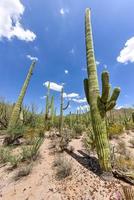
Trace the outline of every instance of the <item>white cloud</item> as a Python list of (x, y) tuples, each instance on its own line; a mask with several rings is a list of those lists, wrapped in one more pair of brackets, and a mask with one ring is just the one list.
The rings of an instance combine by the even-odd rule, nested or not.
[(78, 98), (79, 96), (79, 94), (75, 93), (69, 93), (71, 94), (63, 93), (63, 97), (66, 98), (71, 98), (69, 99), (74, 98)]
[(36, 57), (30, 56), (32, 55), (27, 55), (27, 57), (28, 59), (38, 61), (38, 58)]
[(118, 110), (120, 110), (118, 109), (125, 108), (131, 108), (131, 105), (126, 104), (124, 105), (118, 106), (118, 105), (114, 108)]
[(61, 92), (61, 90), (63, 86), (56, 83), (47, 81), (48, 82), (43, 83), (43, 86), (48, 87), (48, 86), (50, 82), (50, 89), (58, 92)]
[(117, 57), (117, 61), (121, 63), (127, 64), (128, 62), (132, 62), (130, 63), (134, 62), (134, 37), (133, 37), (128, 40), (127, 41), (125, 44), (124, 48), (120, 51), (120, 55)]
[(71, 100), (77, 103), (86, 103), (87, 102), (86, 98), (80, 99), (76, 99), (74, 98)]
[(6, 38), (9, 40), (10, 40), (15, 37), (21, 40), (28, 41), (26, 42), (35, 40), (36, 36), (33, 32), (27, 29), (24, 29), (21, 23), (20, 23), (22, 15), (23, 15), (25, 9), (23, 5), (20, 1), (21, 0), (0, 0), (0, 39)]
[(75, 54), (75, 51), (73, 47), (69, 52), (69, 53), (74, 54)]
[(101, 63), (98, 61), (96, 61), (96, 65), (99, 65)]
[(107, 69), (107, 65), (105, 64), (103, 65), (104, 69)]
[(46, 99), (46, 96), (42, 96), (42, 97), (39, 98), (41, 99)]
[(60, 13), (63, 17), (64, 15), (69, 13), (69, 9), (60, 8), (62, 9), (60, 9)]
[(66, 75), (67, 74), (70, 72), (67, 70), (64, 71)]
[(85, 111), (85, 112), (89, 111), (89, 105), (84, 105), (82, 106), (78, 106), (77, 109), (78, 111), (82, 110), (80, 111)]
[(88, 69), (86, 67), (82, 67), (81, 69), (82, 71), (86, 71)]

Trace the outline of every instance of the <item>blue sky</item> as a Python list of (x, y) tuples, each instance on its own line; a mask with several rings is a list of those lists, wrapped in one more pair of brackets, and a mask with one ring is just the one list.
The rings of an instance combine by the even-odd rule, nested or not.
[[(134, 28), (133, 24), (134, 14), (134, 0), (115, 0), (111, 1), (103, 0), (84, 0), (40, 0), (36, 1), (30, 0), (0, 0), (0, 12), (1, 16), (0, 23), (0, 96), (5, 97), (7, 101), (15, 102), (25, 79), (27, 72), (31, 63), (31, 58), (35, 56), (38, 60), (28, 89), (24, 101), (25, 104), (35, 103), (40, 110), (45, 108), (45, 101), (42, 97), (46, 95), (46, 88), (43, 83), (50, 81), (60, 85), (64, 83), (65, 96), (71, 97), (71, 107), (68, 111), (75, 111), (77, 107), (85, 105), (85, 96), (83, 88), (83, 80), (86, 76), (85, 37), (84, 17), (86, 8), (90, 6), (92, 13), (92, 23), (95, 51), (96, 58), (99, 77), (100, 81), (100, 74), (106, 67), (110, 74), (110, 81), (113, 87), (117, 86), (121, 87), (121, 94), (118, 101), (118, 106), (134, 105), (134, 37)], [(60, 93), (51, 89), (51, 94), (55, 96), (55, 102), (57, 108), (59, 106)]]

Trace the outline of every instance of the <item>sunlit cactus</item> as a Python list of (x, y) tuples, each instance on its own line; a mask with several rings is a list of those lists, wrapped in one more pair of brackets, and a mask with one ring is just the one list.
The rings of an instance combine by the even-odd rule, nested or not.
[(94, 51), (92, 35), (91, 18), (90, 14), (91, 14), (90, 8), (86, 10), (85, 23), (86, 44), (87, 69), (88, 78), (84, 80), (84, 87), (87, 100), (87, 101), (90, 106), (92, 125), (95, 136), (97, 154), (98, 154), (99, 161), (101, 168), (103, 172), (111, 172), (112, 170), (110, 158), (110, 150), (108, 138), (107, 134), (105, 116), (106, 118), (106, 112), (112, 109), (116, 105), (116, 101), (118, 97), (120, 92), (120, 88), (115, 88), (111, 96), (110, 95), (109, 75), (106, 71), (102, 73), (102, 94), (100, 97), (100, 92), (99, 87), (97, 73), (95, 58)]
[(13, 109), (12, 113), (8, 126), (8, 131), (10, 132), (11, 129), (15, 128), (16, 125), (20, 117), (21, 109), (24, 97), (26, 93), (27, 88), (29, 84), (31, 76), (32, 76), (34, 67), (36, 62), (34, 60), (31, 65), (28, 73), (22, 88), (20, 94), (16, 103)]
[(123, 188), (124, 193), (126, 198), (126, 200), (134, 200), (134, 189), (130, 186), (122, 186)]
[(69, 105), (69, 101), (68, 101), (66, 106), (64, 106), (64, 96), (63, 98), (64, 90), (62, 86), (61, 93), (61, 99), (60, 110), (60, 114), (59, 127), (59, 133), (62, 134), (63, 128), (63, 111), (67, 109)]

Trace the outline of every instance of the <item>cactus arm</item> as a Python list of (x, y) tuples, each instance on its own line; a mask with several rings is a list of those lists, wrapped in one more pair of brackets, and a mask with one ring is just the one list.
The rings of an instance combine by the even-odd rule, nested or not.
[(107, 101), (109, 97), (110, 90), (109, 79), (109, 73), (105, 71), (103, 72), (102, 73), (102, 78), (101, 76), (102, 82), (102, 93), (101, 100), (103, 103), (107, 103)]
[(66, 107), (65, 105), (63, 108), (63, 110), (65, 110), (69, 107), (70, 103), (68, 100)]
[(90, 104), (89, 97), (89, 86), (88, 79), (84, 79), (84, 89), (86, 97), (88, 104)]
[(113, 92), (109, 101), (115, 101), (116, 103), (116, 99), (117, 100), (120, 93), (120, 88), (115, 88), (113, 91)]
[(28, 73), (23, 86), (21, 90), (20, 94), (16, 103), (13, 109), (10, 120), (8, 126), (8, 130), (11, 131), (9, 130), (16, 126), (17, 123), (20, 115), (22, 103), (25, 95), (26, 93), (27, 88), (29, 84), (31, 76), (32, 76), (34, 67), (36, 62), (34, 60), (31, 65)]
[(106, 112), (111, 110), (116, 106), (116, 102), (114, 100), (109, 102), (108, 102), (106, 106)]

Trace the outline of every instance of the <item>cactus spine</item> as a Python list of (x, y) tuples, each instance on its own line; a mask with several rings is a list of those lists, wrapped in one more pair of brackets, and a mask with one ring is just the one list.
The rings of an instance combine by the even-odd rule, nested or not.
[(21, 90), (20, 94), (16, 103), (13, 109), (13, 110), (8, 126), (8, 131), (9, 131), (16, 126), (17, 123), (20, 116), (21, 109), (24, 97), (28, 86), (30, 81), (31, 75), (32, 77), (34, 67), (36, 62), (34, 60), (31, 65), (28, 73), (23, 86)]
[(64, 104), (64, 97), (63, 99), (64, 90), (62, 86), (61, 93), (61, 100), (60, 111), (60, 115), (59, 128), (59, 133), (62, 134), (63, 126), (63, 111), (67, 109), (69, 105), (69, 100), (66, 106), (62, 105)]
[(91, 22), (90, 9), (86, 9), (85, 24), (86, 44), (87, 69), (88, 79), (84, 79), (84, 87), (87, 100), (88, 104), (90, 104), (91, 116), (93, 130), (95, 135), (96, 147), (97, 152), (100, 165), (102, 172), (111, 172), (112, 168), (111, 166), (110, 155), (110, 150), (109, 143), (107, 135), (106, 127), (106, 123), (105, 119), (107, 111), (112, 109), (116, 104), (116, 101), (118, 97), (120, 92), (120, 88), (116, 88), (113, 90), (113, 94), (109, 98), (110, 93), (109, 76), (108, 72), (103, 72), (102, 75), (102, 94), (101, 98), (100, 95), (97, 72), (95, 59), (94, 52), (92, 34)]

